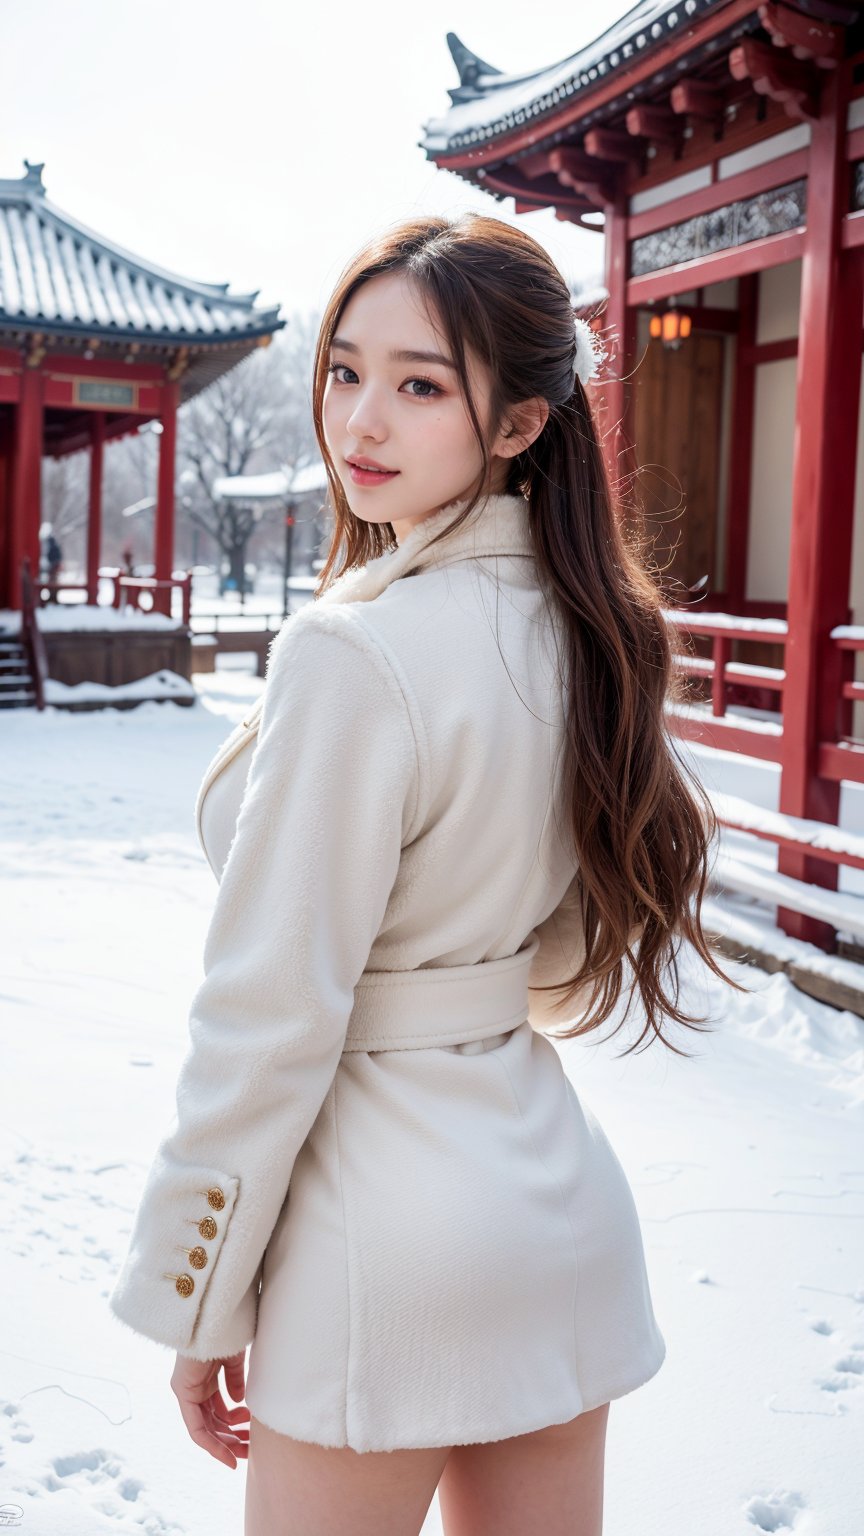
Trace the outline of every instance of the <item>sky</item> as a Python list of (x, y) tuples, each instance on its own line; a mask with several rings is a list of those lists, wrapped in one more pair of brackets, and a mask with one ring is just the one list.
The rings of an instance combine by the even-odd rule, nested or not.
[(579, 7), (548, 3), (525, 9), (479, 0), (441, 6), (408, 6), (401, 0), (375, 4), (274, 4), (272, 0), (150, 0), (145, 6), (126, 0), (0, 0), (0, 42), (4, 57), (4, 86), (0, 108), (0, 178), (23, 175), (23, 159), (45, 163), (44, 180), (50, 202), (98, 232), (168, 270), (206, 282), (229, 282), (232, 293), (260, 290), (259, 303), (281, 303), (284, 311), (321, 310), (350, 255), (377, 229), (418, 212), (451, 214), (470, 207), (523, 226), (546, 247), (573, 287), (603, 281), (603, 237), (556, 220), (551, 210), (515, 217), (511, 198), (501, 203), (430, 162), (418, 144), (425, 121), (444, 114), (458, 77), (445, 38), (453, 30), (468, 48), (507, 74), (544, 67), (575, 53), (631, 8), (624, 0), (595, 0)]

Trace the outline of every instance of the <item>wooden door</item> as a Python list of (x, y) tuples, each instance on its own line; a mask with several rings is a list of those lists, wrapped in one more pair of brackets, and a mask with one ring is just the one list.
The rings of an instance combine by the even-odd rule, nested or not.
[(694, 331), (677, 350), (665, 348), (659, 338), (651, 338), (633, 381), (635, 454), (639, 470), (632, 495), (644, 516), (649, 545), (666, 593), (671, 602), (688, 600), (684, 589), (708, 577), (700, 591), (722, 589), (723, 573), (717, 569), (717, 541), (724, 348), (722, 335)]

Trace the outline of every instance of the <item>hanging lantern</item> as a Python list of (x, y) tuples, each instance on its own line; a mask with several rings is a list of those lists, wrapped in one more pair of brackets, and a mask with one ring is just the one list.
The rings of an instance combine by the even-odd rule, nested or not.
[(691, 316), (676, 309), (674, 302), (661, 314), (652, 314), (649, 323), (649, 331), (652, 338), (661, 337), (664, 347), (675, 350), (680, 347), (682, 341), (689, 337), (692, 327)]

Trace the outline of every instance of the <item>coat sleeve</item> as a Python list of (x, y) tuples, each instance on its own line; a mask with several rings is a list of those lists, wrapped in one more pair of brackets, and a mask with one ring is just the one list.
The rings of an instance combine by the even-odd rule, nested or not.
[[(540, 1033), (578, 1020), (587, 1012), (593, 986), (586, 982), (578, 989), (574, 999), (565, 1007), (563, 993), (536, 990), (540, 987), (571, 980), (583, 964), (586, 952), (585, 932), (581, 911), (580, 874), (576, 872), (557, 906), (534, 930), (540, 942), (531, 962), (528, 975), (528, 1021)], [(638, 924), (630, 932), (630, 946), (637, 946), (642, 927)]]
[(528, 1019), (533, 1028), (541, 1032), (578, 1018), (582, 1007), (587, 1007), (591, 987), (583, 987), (568, 1008), (562, 1008), (561, 995), (553, 991), (544, 992), (536, 988), (572, 979), (583, 962), (585, 954), (585, 940), (579, 903), (579, 876), (577, 872), (557, 906), (534, 930), (539, 940), (538, 948), (531, 961), (528, 977)]
[(263, 1255), (287, 1192), (295, 1159), (329, 1091), (342, 1052), (355, 988), (378, 932), (417, 811), (417, 758), (409, 708), (381, 647), (347, 606), (316, 612), (313, 604), (286, 624), (271, 648), (261, 722), (234, 834), (205, 941), (202, 982), (192, 998), (188, 1023), (189, 1042), (176, 1085), (176, 1117), (156, 1152), (135, 1214), (129, 1249), (107, 1304), (130, 1329), (195, 1359), (220, 1359), (243, 1348), (255, 1335)]

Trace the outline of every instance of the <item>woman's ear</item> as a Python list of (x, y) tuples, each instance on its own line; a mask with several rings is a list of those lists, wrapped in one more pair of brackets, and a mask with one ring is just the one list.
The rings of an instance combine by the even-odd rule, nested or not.
[(549, 415), (549, 403), (545, 398), (537, 396), (519, 403), (511, 408), (499, 434), (494, 451), (502, 457), (514, 457), (525, 450), (541, 434)]

